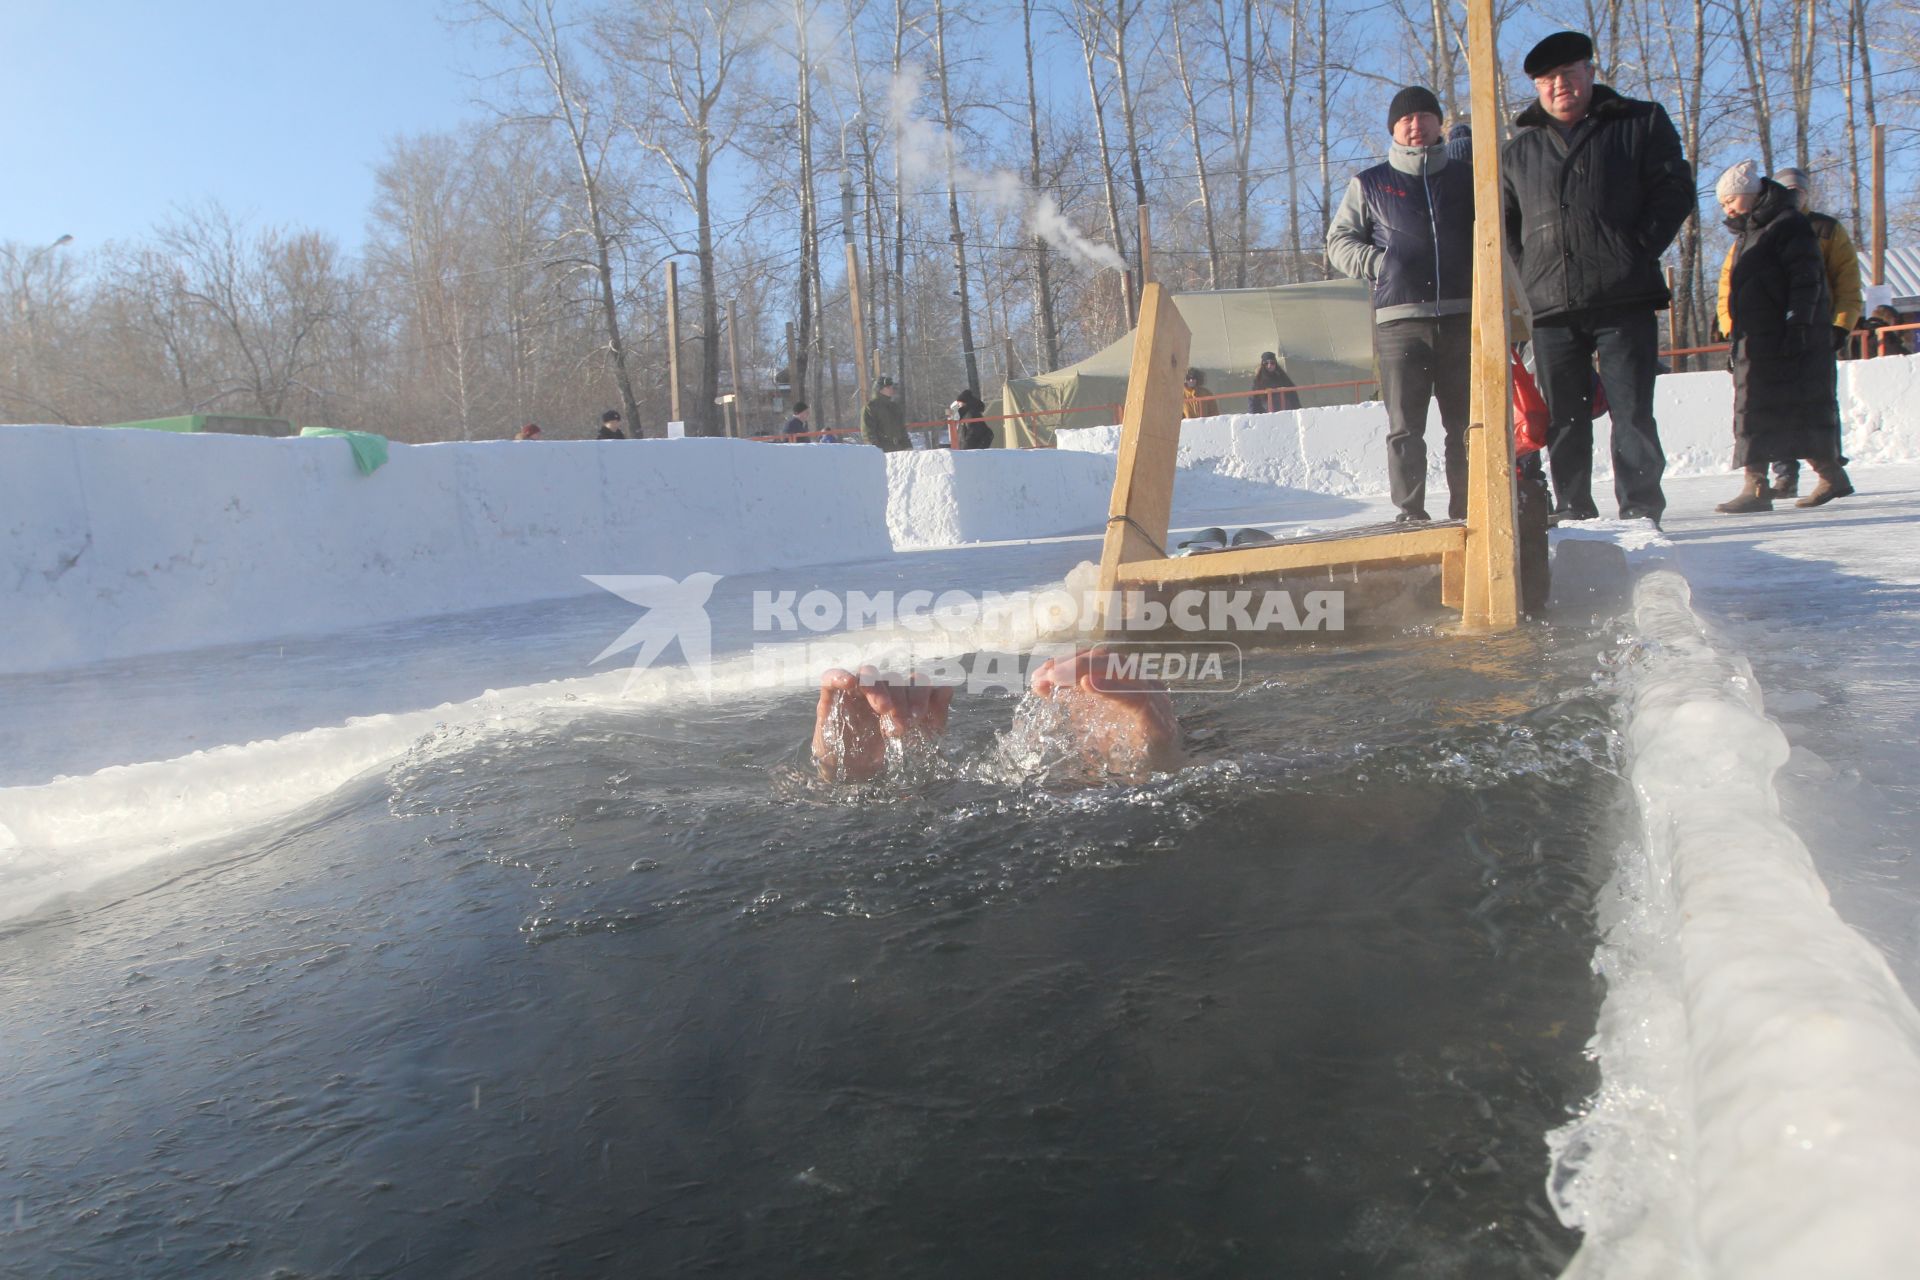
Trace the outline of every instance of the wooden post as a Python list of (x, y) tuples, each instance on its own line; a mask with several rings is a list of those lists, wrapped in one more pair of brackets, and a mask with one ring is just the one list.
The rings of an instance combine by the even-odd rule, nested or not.
[(1110, 630), (1120, 619), (1107, 613), (1123, 563), (1165, 557), (1182, 415), (1182, 383), (1190, 352), (1191, 334), (1170, 297), (1159, 285), (1150, 283), (1142, 290), (1140, 323), (1135, 331), (1113, 489), (1098, 581), (1103, 622)]
[(1135, 303), (1134, 280), (1131, 270), (1123, 268), (1120, 273), (1120, 289), (1126, 326), (1130, 329), (1137, 327), (1138, 319)]
[[(681, 399), (680, 358), (677, 282), (677, 264), (670, 258), (666, 263), (666, 321), (669, 393), (669, 421), (683, 421)], [(635, 424), (635, 436), (639, 435), (638, 424)]]
[(1464, 592), (1465, 552), (1449, 552), (1442, 557), (1441, 600), (1443, 607), (1458, 609), (1462, 608)]
[(1885, 125), (1877, 123), (1873, 128), (1871, 138), (1872, 220), (1871, 233), (1871, 264), (1872, 284), (1885, 285), (1886, 224)]
[[(1008, 448), (1023, 447), (1022, 440), (1017, 428), (1024, 426), (1024, 419), (1003, 418), (994, 424), (1000, 446)], [(1011, 407), (1004, 395), (1005, 385), (1011, 381), (1014, 375), (1014, 363), (1015, 349), (1012, 337), (1004, 337), (1002, 341), (1003, 382), (1003, 400), (1001, 406), (1001, 414), (1011, 413)]]
[(1139, 234), (1140, 281), (1142, 288), (1153, 281), (1150, 218), (1150, 207), (1144, 203), (1137, 206)]
[(1469, 67), (1473, 132), (1484, 144), (1473, 148), (1475, 199), (1468, 512), (1462, 605), (1462, 629), (1502, 631), (1516, 627), (1519, 617), (1519, 589), (1507, 308), (1504, 278), (1504, 226), (1500, 172), (1501, 84), (1492, 23), (1492, 0), (1468, 0), (1467, 13)]
[[(837, 366), (832, 349), (822, 331), (820, 346), (821, 359), (827, 366), (830, 376), (832, 407), (832, 426), (836, 431), (843, 427), (843, 405), (841, 387)], [(815, 430), (825, 429), (821, 421), (826, 415), (821, 414), (813, 420)], [(816, 413), (820, 412), (816, 406)]]
[(856, 246), (849, 230), (845, 245), (846, 265), (854, 335), (856, 370), (858, 385), (857, 412), (862, 412), (872, 395), (861, 282)]
[(727, 322), (732, 389), (734, 397), (732, 404), (732, 419), (728, 435), (738, 438), (741, 434), (741, 406), (742, 390), (740, 378), (735, 301), (730, 299), (727, 305)]

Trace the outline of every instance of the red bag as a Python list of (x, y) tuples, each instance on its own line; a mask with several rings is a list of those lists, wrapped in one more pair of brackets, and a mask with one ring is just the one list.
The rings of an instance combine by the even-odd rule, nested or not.
[(1521, 456), (1542, 450), (1546, 444), (1550, 418), (1547, 406), (1534, 378), (1522, 360), (1517, 346), (1511, 349), (1511, 374), (1516, 456)]

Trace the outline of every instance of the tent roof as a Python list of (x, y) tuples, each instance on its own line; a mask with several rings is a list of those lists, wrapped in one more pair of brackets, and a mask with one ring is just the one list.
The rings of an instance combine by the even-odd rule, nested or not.
[[(1342, 279), (1283, 286), (1173, 294), (1173, 302), (1192, 333), (1190, 364), (1211, 373), (1228, 374), (1244, 369), (1247, 386), (1263, 352), (1275, 350), (1297, 382), (1309, 381), (1292, 370), (1296, 363), (1333, 363), (1356, 370), (1352, 377), (1371, 377), (1372, 321), (1370, 287), (1363, 281)], [(1080, 362), (1033, 379), (1046, 380), (1076, 375), (1111, 374), (1125, 378), (1132, 358), (1132, 331)], [(1314, 377), (1312, 381), (1342, 380)]]
[[(1920, 301), (1920, 249), (1888, 247), (1885, 252), (1885, 283), (1891, 288), (1896, 309), (1903, 311), (1912, 310)], [(1863, 261), (1863, 267), (1870, 265)]]
[[(1283, 286), (1173, 294), (1173, 302), (1192, 333), (1189, 364), (1204, 371), (1209, 391), (1220, 394), (1249, 390), (1262, 352), (1275, 350), (1291, 379), (1299, 386), (1373, 378), (1371, 288), (1363, 281), (1342, 279)], [(1132, 331), (1076, 364), (1029, 378), (1008, 380), (1002, 397), (1006, 412), (1031, 416), (1010, 421), (1008, 435), (1022, 443), (1045, 442), (1055, 426), (1095, 426), (1118, 419), (1092, 412), (1066, 413), (1124, 400), (1134, 339)], [(1352, 388), (1303, 393), (1303, 404), (1350, 403), (1356, 398)]]

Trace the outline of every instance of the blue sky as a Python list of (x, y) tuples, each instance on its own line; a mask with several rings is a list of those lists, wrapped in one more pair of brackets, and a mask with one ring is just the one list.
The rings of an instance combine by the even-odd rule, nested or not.
[(0, 238), (34, 246), (71, 233), (78, 247), (143, 236), (175, 207), (213, 198), (253, 221), (320, 228), (357, 252), (372, 197), (372, 170), (390, 138), (484, 117), (472, 71), (497, 64), (502, 54), (469, 31), (446, 28), (436, 0), (0, 0)]

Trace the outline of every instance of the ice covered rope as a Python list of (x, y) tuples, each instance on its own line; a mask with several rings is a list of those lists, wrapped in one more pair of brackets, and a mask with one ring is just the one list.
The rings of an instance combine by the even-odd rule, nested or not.
[[(1691, 609), (1688, 584), (1675, 573), (1655, 569), (1636, 589), (1634, 617), (1647, 654), (1630, 687), (1629, 770), (1641, 810), (1641, 873), (1649, 909), (1609, 930), (1608, 945), (1620, 945), (1622, 927), (1676, 938), (1683, 1019), (1666, 1024), (1683, 1035), (1685, 1097), (1674, 1100), (1690, 1144), (1662, 1153), (1656, 1143), (1600, 1153), (1615, 1163), (1678, 1157), (1691, 1177), (1691, 1240), (1667, 1242), (1698, 1261), (1701, 1274), (1750, 1280), (1910, 1276), (1920, 1250), (1920, 1015), (1879, 952), (1836, 915), (1804, 844), (1781, 817), (1772, 779), (1790, 751), (1780, 728), (1767, 719), (1747, 662), (1718, 651)], [(1649, 1205), (1647, 1218), (1613, 1212), (1623, 1238), (1593, 1229), (1571, 1276), (1626, 1274), (1649, 1241), (1632, 1238), (1661, 1215)], [(1602, 1098), (1654, 1083), (1621, 1077), (1650, 1058), (1630, 1037), (1648, 1033), (1649, 1023), (1612, 1023), (1604, 1008), (1596, 1046), (1603, 1072)]]

